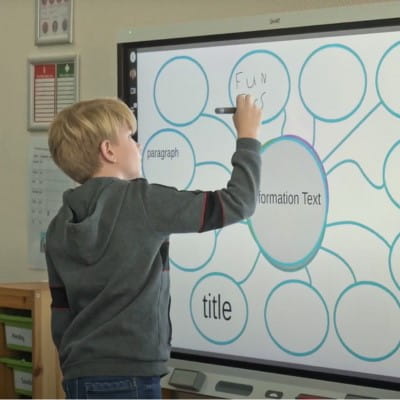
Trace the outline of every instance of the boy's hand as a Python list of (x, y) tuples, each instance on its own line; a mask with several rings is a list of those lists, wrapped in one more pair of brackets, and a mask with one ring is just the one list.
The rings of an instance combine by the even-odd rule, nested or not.
[(235, 113), (233, 117), (234, 124), (237, 131), (238, 138), (251, 138), (258, 139), (260, 127), (262, 112), (261, 108), (255, 105), (253, 97), (250, 95), (246, 95), (242, 94), (237, 96), (236, 101), (237, 108)]

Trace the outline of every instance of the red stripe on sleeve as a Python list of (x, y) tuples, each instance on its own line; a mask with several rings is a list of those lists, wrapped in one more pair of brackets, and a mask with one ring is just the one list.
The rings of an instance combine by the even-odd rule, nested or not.
[(222, 227), (225, 226), (225, 218), (224, 205), (220, 195), (220, 192), (216, 191), (218, 192), (216, 192), (220, 203), (222, 218)]
[(203, 204), (202, 208), (200, 224), (200, 228), (198, 232), (202, 232), (204, 228), (205, 220), (205, 213), (207, 205), (208, 199), (208, 193), (204, 193), (203, 200)]

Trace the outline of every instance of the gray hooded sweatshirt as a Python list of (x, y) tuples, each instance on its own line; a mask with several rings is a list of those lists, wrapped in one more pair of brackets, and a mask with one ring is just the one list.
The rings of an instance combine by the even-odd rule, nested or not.
[(111, 375), (130, 376), (160, 376), (168, 372), (166, 364), (169, 358), (171, 339), (168, 246), (169, 234), (213, 230), (239, 221), (252, 215), (255, 209), (260, 177), (260, 144), (257, 140), (246, 138), (237, 140), (237, 148), (232, 158), (233, 171), (226, 188), (214, 192), (196, 191), (179, 191), (174, 188), (156, 184), (149, 184), (144, 178), (129, 181), (106, 177), (92, 178), (79, 187), (66, 191), (63, 197), (63, 205), (48, 227), (46, 242), (46, 256), (49, 280), (52, 296), (52, 335), (59, 353), (61, 367), (65, 379), (87, 376)]

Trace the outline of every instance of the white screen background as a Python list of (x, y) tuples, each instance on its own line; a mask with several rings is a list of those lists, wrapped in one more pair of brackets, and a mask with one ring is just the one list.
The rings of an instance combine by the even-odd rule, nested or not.
[(231, 115), (216, 115), (214, 108), (234, 105), (237, 93), (252, 93), (264, 108), (260, 140), (262, 144), (262, 179), (257, 210), (251, 219), (215, 232), (172, 236), (170, 247), (173, 345), (178, 348), (260, 360), (269, 360), (393, 377), (399, 377), (400, 349), (400, 33), (396, 31), (278, 40), (267, 42), (240, 43), (139, 51), (137, 56), (139, 137), (143, 150), (143, 174), (149, 181), (187, 189), (215, 190), (225, 186), (231, 170), (230, 159), (235, 147), (235, 133)]

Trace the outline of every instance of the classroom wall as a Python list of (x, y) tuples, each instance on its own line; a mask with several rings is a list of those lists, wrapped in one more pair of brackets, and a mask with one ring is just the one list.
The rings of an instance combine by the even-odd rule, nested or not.
[(174, 23), (209, 20), (329, 7), (340, 7), (382, 2), (378, 0), (195, 0), (74, 0), (74, 40), (72, 44), (35, 47), (35, 0), (0, 0), (0, 183), (0, 283), (22, 281), (45, 280), (47, 276), (45, 271), (31, 269), (28, 264), (28, 237), (27, 233), (28, 221), (28, 152), (32, 135), (46, 135), (27, 131), (27, 58), (35, 56), (49, 56), (67, 53), (77, 53), (80, 58), (80, 98), (85, 99), (102, 96), (117, 95), (116, 52), (117, 33), (124, 28), (166, 25)]

